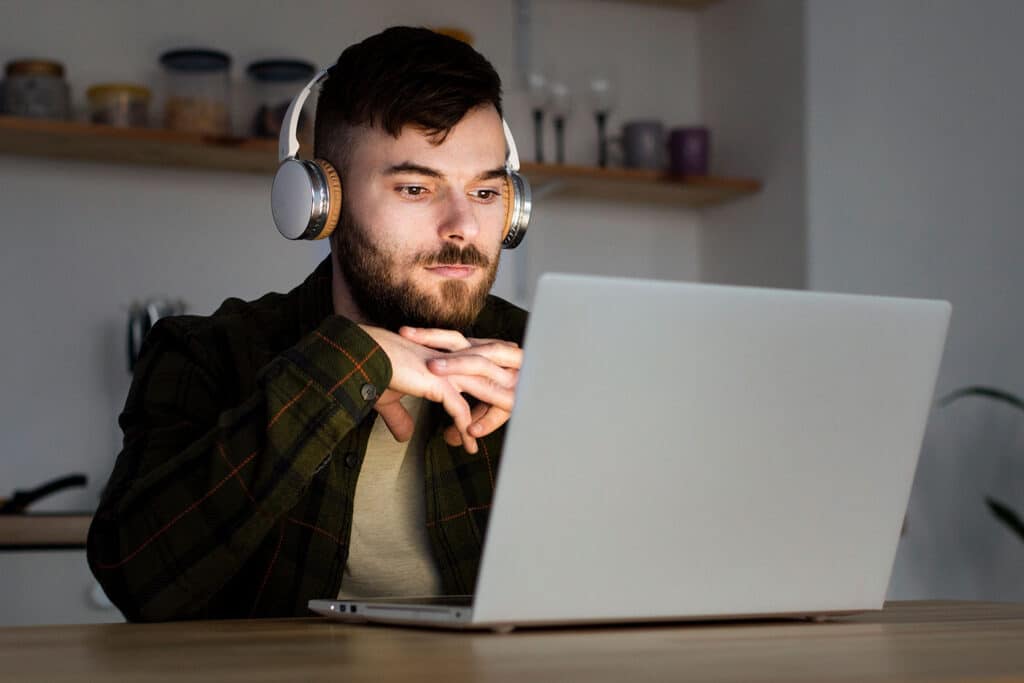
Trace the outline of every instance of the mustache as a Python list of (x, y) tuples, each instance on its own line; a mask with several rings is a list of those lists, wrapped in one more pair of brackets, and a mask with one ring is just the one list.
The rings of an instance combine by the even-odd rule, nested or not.
[(438, 252), (420, 255), (417, 259), (418, 264), (429, 267), (440, 266), (454, 266), (458, 265), (486, 267), (490, 266), (490, 259), (473, 245), (461, 248), (448, 241)]

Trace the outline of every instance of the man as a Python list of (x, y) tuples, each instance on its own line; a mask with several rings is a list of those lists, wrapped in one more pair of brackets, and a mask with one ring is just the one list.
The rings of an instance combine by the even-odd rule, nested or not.
[(499, 79), (492, 66), (469, 46), (426, 30), (395, 27), (344, 50), (324, 83), (316, 111), (315, 154), (337, 167), (344, 191), (340, 225), (331, 238), (331, 255), (305, 282), (287, 294), (269, 294), (251, 303), (229, 298), (212, 316), (163, 319), (148, 336), (120, 422), (125, 441), (88, 536), (89, 567), (128, 620), (304, 615), (308, 599), (336, 596), (465, 594), (473, 592), (504, 431), (513, 404), (526, 312), (489, 294), (496, 272), (504, 223), (504, 145)]

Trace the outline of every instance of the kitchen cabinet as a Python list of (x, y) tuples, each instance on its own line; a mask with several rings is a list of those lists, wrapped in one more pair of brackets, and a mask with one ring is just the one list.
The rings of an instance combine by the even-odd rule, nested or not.
[(86, 561), (85, 545), (87, 530), (92, 517), (88, 514), (27, 513), (0, 516), (0, 599), (0, 626), (124, 622), (120, 612), (110, 603), (91, 574)]
[(54, 550), (20, 551), (0, 550), (0, 606), (0, 626), (97, 623), (113, 623), (125, 621), (119, 611), (109, 603), (92, 576), (87, 564), (85, 550)]

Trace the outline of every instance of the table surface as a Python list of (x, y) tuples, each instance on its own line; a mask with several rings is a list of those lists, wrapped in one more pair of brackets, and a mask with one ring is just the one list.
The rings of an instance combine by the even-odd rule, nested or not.
[(949, 602), (889, 602), (885, 610), (816, 623), (804, 621), (769, 621), (676, 625), (519, 630), (509, 634), (451, 632), (392, 627), (340, 624), (322, 618), (0, 628), (0, 681), (210, 681), (355, 680), (394, 681), (420, 680), (457, 681), (607, 681), (690, 680), (713, 681), (1024, 681), (1024, 604)]

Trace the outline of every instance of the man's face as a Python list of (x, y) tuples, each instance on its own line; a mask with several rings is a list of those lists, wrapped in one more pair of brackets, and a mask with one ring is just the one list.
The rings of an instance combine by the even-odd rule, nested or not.
[(490, 105), (469, 111), (439, 145), (434, 145), (422, 130), (407, 126), (397, 139), (375, 128), (360, 128), (356, 133), (344, 178), (341, 222), (332, 239), (335, 255), (353, 300), (370, 322), (392, 329), (405, 325), (463, 330), (469, 326), (480, 312), (496, 275), (505, 215), (505, 144), (501, 120), (495, 109)]

